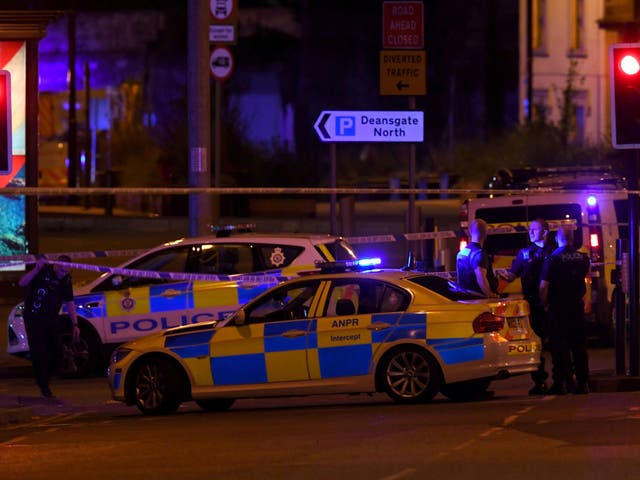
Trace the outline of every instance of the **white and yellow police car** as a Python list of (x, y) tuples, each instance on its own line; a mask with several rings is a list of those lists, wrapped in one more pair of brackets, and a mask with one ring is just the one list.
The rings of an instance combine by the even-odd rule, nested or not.
[(452, 399), (469, 398), (485, 391), (492, 380), (533, 371), (540, 361), (540, 342), (529, 326), (529, 304), (523, 300), (486, 299), (462, 290), (454, 283), (438, 276), (402, 270), (372, 270), (365, 272), (346, 272), (308, 275), (284, 282), (257, 297), (226, 319), (190, 326), (174, 328), (124, 344), (114, 351), (109, 368), (109, 381), (114, 399), (136, 406), (145, 414), (174, 413), (182, 402), (193, 400), (205, 410), (222, 410), (230, 407), (235, 399), (320, 394), (385, 392), (397, 403), (428, 402), (439, 392)]
[[(213, 236), (185, 238), (158, 246), (104, 274), (88, 285), (74, 288), (75, 302), (81, 333), (80, 345), (67, 345), (67, 351), (73, 360), (67, 363), (67, 376), (84, 376), (107, 364), (109, 355), (116, 345), (150, 333), (177, 326), (222, 319), (234, 311), (241, 305), (283, 280), (317, 268), (315, 263), (356, 258), (354, 249), (342, 238), (328, 235), (272, 234), (245, 233), (226, 237)], [(22, 315), (23, 304), (12, 309), (8, 319), (8, 353), (28, 358), (29, 346)], [(70, 328), (70, 322), (64, 309), (61, 313), (62, 323)], [(246, 276), (258, 272), (263, 274)]]

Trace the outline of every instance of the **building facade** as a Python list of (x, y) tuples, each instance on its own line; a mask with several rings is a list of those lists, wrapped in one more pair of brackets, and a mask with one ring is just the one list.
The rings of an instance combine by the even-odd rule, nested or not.
[[(610, 144), (610, 104), (609, 49), (611, 44), (619, 42), (636, 42), (640, 40), (638, 24), (640, 4), (635, 0), (520, 0), (520, 100), (519, 112), (520, 122), (543, 119), (558, 124), (562, 118), (566, 100), (571, 101), (566, 110), (570, 122), (568, 141), (582, 146)], [(529, 87), (529, 77), (533, 83)]]

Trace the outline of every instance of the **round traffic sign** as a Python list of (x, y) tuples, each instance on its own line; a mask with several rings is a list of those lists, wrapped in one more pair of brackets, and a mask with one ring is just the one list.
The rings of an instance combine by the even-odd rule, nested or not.
[(217, 20), (222, 21), (229, 19), (229, 18), (233, 12), (233, 8), (234, 4), (233, 0), (210, 0), (210, 12), (213, 18)]
[(234, 68), (234, 62), (232, 54), (230, 50), (223, 46), (218, 46), (213, 48), (210, 57), (210, 71), (213, 78), (219, 81), (225, 80), (231, 76)]

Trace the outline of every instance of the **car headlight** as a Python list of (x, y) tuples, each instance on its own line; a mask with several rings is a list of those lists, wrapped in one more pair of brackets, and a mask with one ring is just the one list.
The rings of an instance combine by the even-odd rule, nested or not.
[(125, 358), (132, 351), (131, 349), (123, 348), (117, 348), (112, 354), (111, 362), (112, 364), (116, 364)]

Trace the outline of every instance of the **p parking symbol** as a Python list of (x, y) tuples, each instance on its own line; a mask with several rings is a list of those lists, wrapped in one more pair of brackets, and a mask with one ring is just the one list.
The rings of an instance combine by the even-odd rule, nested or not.
[(351, 116), (337, 116), (336, 121), (335, 130), (336, 136), (355, 136), (355, 117)]

